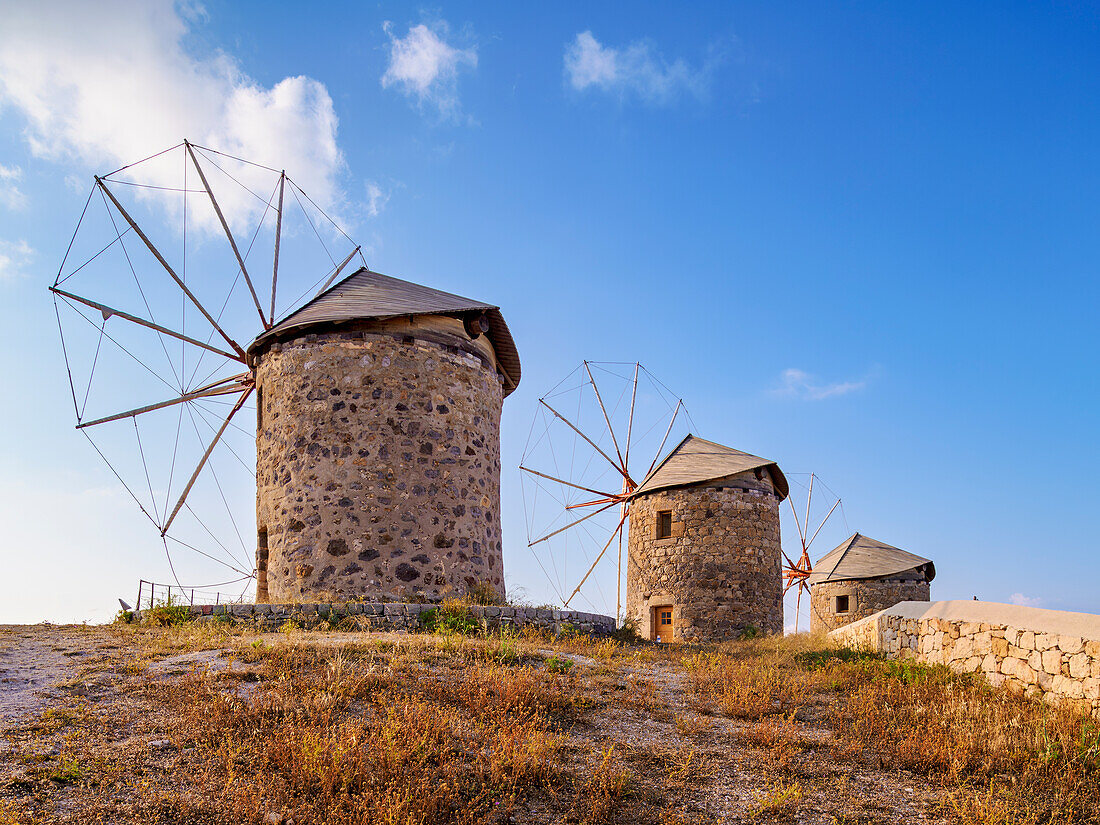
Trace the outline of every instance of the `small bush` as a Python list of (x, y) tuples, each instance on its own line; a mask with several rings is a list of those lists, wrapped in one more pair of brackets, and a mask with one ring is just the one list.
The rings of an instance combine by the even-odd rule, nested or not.
[(477, 583), (468, 589), (466, 596), (470, 603), (484, 606), (501, 605), (505, 603), (491, 583), (487, 581), (483, 581)]
[(159, 627), (168, 627), (186, 624), (193, 621), (193, 616), (189, 605), (174, 603), (170, 597), (166, 602), (160, 603), (142, 613), (142, 620), (143, 624)]
[(422, 629), (428, 632), (447, 634), (470, 635), (478, 633), (480, 629), (480, 623), (470, 610), (468, 603), (460, 600), (448, 599), (438, 608), (422, 612), (420, 616), (420, 624)]
[(567, 673), (573, 667), (574, 663), (571, 659), (555, 656), (548, 657), (544, 662), (548, 670), (555, 673)]

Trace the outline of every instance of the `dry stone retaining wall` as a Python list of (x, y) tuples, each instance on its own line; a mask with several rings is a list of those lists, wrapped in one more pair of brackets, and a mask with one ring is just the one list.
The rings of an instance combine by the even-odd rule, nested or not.
[[(930, 586), (921, 574), (914, 570), (902, 575), (856, 580), (822, 582), (811, 586), (811, 632), (830, 631), (867, 617), (902, 601), (930, 601)], [(849, 611), (843, 615), (835, 612), (835, 596), (849, 595)]]
[[(628, 540), (627, 613), (638, 623), (641, 636), (650, 638), (651, 607), (673, 605), (675, 641), (706, 642), (735, 638), (750, 626), (771, 634), (783, 632), (779, 503), (767, 473), (761, 481), (749, 473), (718, 483), (661, 491), (639, 497), (632, 509)], [(672, 534), (670, 538), (657, 539), (657, 512), (672, 511)]]
[[(357, 618), (366, 629), (382, 631), (415, 631), (421, 629), (421, 614), (439, 608), (438, 604), (400, 603), (352, 603), (343, 604), (273, 604), (195, 605), (190, 608), (192, 616), (198, 621), (225, 620), (253, 622), (260, 626), (273, 629), (292, 619), (301, 623), (310, 623), (320, 619)], [(467, 608), (487, 632), (528, 627), (560, 633), (568, 629), (578, 632), (601, 636), (611, 635), (616, 629), (615, 618), (580, 611), (545, 608), (471, 605)], [(145, 611), (137, 611), (134, 620), (140, 622)]]
[(1005, 685), (1040, 694), (1046, 701), (1072, 701), (1100, 714), (1100, 616), (981, 602), (951, 601), (930, 603), (906, 602), (830, 633), (830, 638), (847, 647), (882, 652), (891, 658), (911, 659), (930, 664), (945, 664), (957, 672), (982, 672), (993, 686)]
[[(502, 388), (489, 345), (482, 340), (455, 347), (446, 344), (450, 319), (426, 319), (438, 324), (416, 335), (434, 335), (439, 341), (411, 335), (364, 331), (314, 334), (275, 344), (260, 356), (255, 374), (258, 391), (257, 498), (259, 601), (346, 601), (355, 597), (436, 599), (465, 592), (485, 582), (502, 598), (504, 594), (500, 520), (500, 423)], [(266, 537), (267, 559), (261, 558)]]

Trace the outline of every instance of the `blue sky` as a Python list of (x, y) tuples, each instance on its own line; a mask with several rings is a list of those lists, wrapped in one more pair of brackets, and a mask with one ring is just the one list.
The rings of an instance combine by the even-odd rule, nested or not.
[[(523, 383), (505, 403), (503, 425), (505, 563), (510, 584), (540, 602), (550, 593), (526, 546), (517, 467), (538, 397), (583, 360), (638, 361), (684, 398), (703, 437), (775, 459), (797, 481), (813, 470), (844, 500), (843, 519), (824, 530), (815, 557), (845, 538), (845, 526), (936, 560), (935, 599), (972, 597), (1100, 613), (1095, 577), (1097, 475), (1097, 263), (1100, 258), (1100, 14), (1093, 4), (695, 4), (687, 11), (664, 4), (375, 4), (317, 9), (298, 4), (77, 4), (0, 2), (0, 314), (9, 390), (0, 396), (0, 512), (4, 525), (0, 621), (105, 620), (117, 596), (132, 597), (138, 578), (170, 580), (160, 540), (73, 426), (72, 407), (49, 293), (93, 176), (191, 137), (284, 168), (340, 218), (375, 270), (501, 305), (524, 362)], [(218, 575), (197, 560), (183, 557), (190, 578)], [(152, 203), (146, 217), (170, 230), (171, 214)]]

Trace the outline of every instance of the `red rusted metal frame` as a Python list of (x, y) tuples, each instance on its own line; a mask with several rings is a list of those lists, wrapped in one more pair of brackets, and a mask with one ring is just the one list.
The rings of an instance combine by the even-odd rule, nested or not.
[(626, 518), (625, 512), (619, 522), (614, 532), (610, 537), (584, 576), (569, 597), (564, 603), (563, 607), (568, 607), (569, 603), (576, 595), (579, 591), (614, 540), (616, 536), (621, 530)]
[(575, 521), (560, 528), (538, 539), (529, 543), (529, 547), (547, 540), (558, 534), (579, 524), (586, 520), (595, 516), (611, 508), (617, 501), (598, 510), (592, 512)]
[(587, 372), (610, 435), (612, 439), (620, 464), (619, 470), (626, 476), (626, 462), (617, 442), (610, 420), (597, 385), (588, 362), (585, 360), (583, 363)]

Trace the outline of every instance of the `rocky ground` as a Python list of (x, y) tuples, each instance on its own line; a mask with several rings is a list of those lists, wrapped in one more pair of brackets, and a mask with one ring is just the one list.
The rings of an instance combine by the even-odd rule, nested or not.
[[(738, 655), (545, 639), (482, 640), (447, 636), (298, 631), (261, 635), (222, 629), (46, 626), (0, 628), (0, 822), (378, 822), (389, 818), (377, 798), (399, 799), (390, 810), (394, 822), (797, 822), (836, 825), (966, 821), (958, 812), (957, 783), (945, 782), (942, 772), (910, 770), (837, 730), (837, 691), (814, 686), (790, 702), (779, 693), (759, 696), (763, 686), (732, 695), (721, 682), (747, 671)], [(411, 767), (426, 746), (393, 751), (400, 766), (378, 763), (380, 743), (351, 761), (318, 767), (320, 756), (297, 750), (316, 733), (330, 743), (363, 737), (389, 742), (394, 706), (421, 713), (437, 704), (451, 714), (439, 717), (456, 742), (433, 745), (439, 754)], [(317, 778), (339, 764), (390, 777), (369, 794), (342, 780)], [(284, 761), (263, 764), (275, 742), (293, 742)], [(448, 796), (436, 788), (458, 776), (464, 786)], [(414, 804), (416, 793), (433, 799), (435, 807)]]

